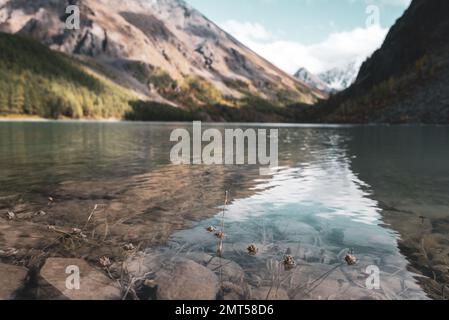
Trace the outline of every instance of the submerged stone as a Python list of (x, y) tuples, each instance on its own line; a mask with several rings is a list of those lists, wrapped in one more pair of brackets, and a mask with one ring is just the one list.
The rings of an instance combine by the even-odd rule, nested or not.
[(254, 300), (288, 300), (290, 299), (287, 293), (284, 289), (273, 287), (274, 288), (268, 287), (260, 287), (262, 288), (258, 288), (252, 289), (251, 295), (251, 299)]
[(26, 268), (18, 266), (11, 265), (0, 263), (0, 300), (7, 300), (14, 299), (17, 293), (24, 285), (28, 272)]
[(162, 269), (156, 273), (156, 281), (158, 286), (157, 293), (157, 299), (162, 300), (215, 300), (219, 289), (218, 280), (217, 276), (211, 271), (205, 267), (191, 260), (181, 259), (177, 259), (166, 263), (163, 269)]
[(205, 253), (191, 253), (186, 256), (190, 259), (206, 267), (212, 271), (224, 281), (228, 281), (239, 284), (243, 281), (245, 275), (244, 271), (240, 265), (233, 261), (226, 259), (209, 255)]
[(53, 258), (48, 258), (40, 272), (40, 277), (39, 281), (41, 292), (39, 298), (50, 299), (92, 300), (115, 300), (121, 298), (121, 290), (117, 283), (110, 279), (100, 271), (88, 265), (86, 261), (79, 259)]

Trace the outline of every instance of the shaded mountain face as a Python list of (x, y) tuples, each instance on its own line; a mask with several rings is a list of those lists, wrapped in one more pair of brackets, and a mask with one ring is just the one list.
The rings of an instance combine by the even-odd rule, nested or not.
[(320, 121), (345, 122), (375, 122), (398, 123), (449, 123), (449, 46), (449, 0), (413, 0), (410, 6), (403, 15), (390, 30), (381, 48), (374, 53), (361, 67), (355, 83), (349, 88), (329, 101), (321, 111)]
[(374, 53), (361, 67), (360, 72), (357, 78), (357, 86), (363, 88), (368, 88), (393, 76), (401, 75), (403, 73), (419, 59), (426, 55), (438, 55), (444, 52), (449, 43), (449, 2), (444, 0), (434, 0), (430, 1), (422, 0), (413, 0), (409, 8), (390, 30), (381, 48)]
[[(53, 49), (82, 58), (120, 84), (132, 89), (146, 98), (172, 103), (176, 105), (218, 103), (225, 101), (234, 101), (249, 95), (255, 95), (274, 102), (295, 101), (311, 104), (324, 96), (319, 90), (311, 89), (280, 70), (238, 42), (197, 11), (181, 1), (175, 0), (36, 0), (32, 1), (20, 0), (0, 0), (0, 31), (29, 35)], [(81, 18), (80, 30), (69, 30), (65, 28), (65, 9), (70, 3), (80, 6)], [(188, 96), (193, 91), (201, 93), (194, 97)]]

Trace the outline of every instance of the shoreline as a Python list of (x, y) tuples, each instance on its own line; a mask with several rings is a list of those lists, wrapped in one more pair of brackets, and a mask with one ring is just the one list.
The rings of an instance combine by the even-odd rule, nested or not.
[(35, 117), (31, 116), (22, 116), (19, 115), (15, 116), (0, 116), (0, 122), (43, 122), (50, 121), (48, 119), (36, 116)]
[[(238, 125), (243, 126), (263, 126), (270, 127), (277, 126), (283, 128), (295, 127), (328, 128), (339, 128), (362, 127), (373, 127), (371, 126), (387, 127), (449, 127), (449, 123), (445, 124), (433, 123), (435, 124), (419, 123), (297, 123), (281, 122), (277, 123), (273, 122), (215, 122), (201, 121), (202, 123), (212, 125), (225, 125), (234, 126)], [(18, 115), (10, 116), (0, 116), (0, 123), (18, 123), (22, 122), (27, 123), (54, 123), (58, 122), (63, 123), (134, 123), (138, 124), (147, 123), (191, 123), (195, 121), (161, 121), (157, 120), (153, 121), (135, 121), (113, 118), (109, 118), (87, 119), (89, 118), (75, 119), (68, 118), (60, 119), (52, 119), (35, 116), (22, 116)]]
[(0, 123), (3, 122), (63, 122), (61, 123), (68, 122), (112, 122), (110, 123), (119, 122), (124, 122), (124, 120), (117, 119), (113, 118), (109, 119), (72, 119), (68, 118), (60, 119), (53, 119), (45, 118), (37, 116), (33, 117), (34, 116), (23, 116), (25, 117), (19, 116), (0, 116)]

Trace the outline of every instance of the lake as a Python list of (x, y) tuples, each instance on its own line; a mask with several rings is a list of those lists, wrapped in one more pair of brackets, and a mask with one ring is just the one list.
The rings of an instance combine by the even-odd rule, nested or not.
[[(91, 228), (92, 238), (100, 237), (106, 244), (100, 248), (76, 248), (78, 254), (91, 262), (105, 254), (118, 257), (112, 246), (131, 242), (138, 245), (149, 265), (156, 266), (160, 257), (184, 257), (201, 263), (216, 265), (223, 289), (222, 298), (355, 299), (440, 299), (449, 293), (445, 285), (449, 279), (449, 128), (445, 126), (354, 126), (202, 124), (207, 128), (277, 128), (279, 132), (279, 167), (268, 176), (260, 176), (258, 166), (174, 165), (170, 163), (170, 133), (177, 128), (191, 129), (191, 124), (172, 123), (50, 122), (0, 122), (0, 212), (15, 210), (18, 226), (14, 230), (0, 219), (0, 246), (22, 249), (24, 258), (33, 250), (49, 250), (39, 226), (48, 225), (75, 227), (84, 226), (87, 217), (94, 212)], [(219, 228), (224, 224), (223, 256), (216, 257), (218, 239), (206, 230), (210, 225)], [(352, 266), (345, 264), (344, 257), (351, 251), (358, 261)], [(288, 269), (282, 262), (287, 254), (295, 260), (295, 265)], [(258, 248), (257, 254), (248, 254), (247, 247), (251, 244)], [(224, 207), (225, 191), (229, 191), (230, 202)], [(46, 216), (32, 214), (45, 209)], [(60, 249), (55, 249), (54, 254), (67, 255)]]

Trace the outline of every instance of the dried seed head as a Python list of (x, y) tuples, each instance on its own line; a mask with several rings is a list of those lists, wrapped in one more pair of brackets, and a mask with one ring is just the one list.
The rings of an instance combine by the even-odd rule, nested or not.
[(10, 220), (14, 220), (16, 217), (15, 213), (12, 211), (7, 211), (7, 218)]
[(111, 266), (112, 263), (111, 262), (109, 258), (109, 257), (104, 256), (99, 258), (99, 262), (102, 267), (107, 267)]
[(216, 238), (221, 239), (223, 239), (225, 234), (224, 233), (223, 231), (220, 231), (215, 233)]
[(134, 245), (131, 243), (127, 244), (126, 243), (123, 247), (124, 250), (127, 251), (131, 251), (135, 249)]
[(357, 258), (352, 254), (348, 253), (345, 258), (346, 263), (351, 266), (351, 265), (355, 265), (357, 262)]
[(285, 255), (283, 259), (283, 263), (286, 269), (292, 269), (296, 264), (293, 257), (290, 255)]
[(252, 255), (256, 255), (258, 252), (258, 248), (253, 244), (251, 244), (247, 249), (249, 254)]

